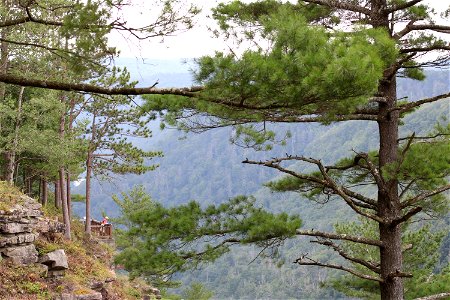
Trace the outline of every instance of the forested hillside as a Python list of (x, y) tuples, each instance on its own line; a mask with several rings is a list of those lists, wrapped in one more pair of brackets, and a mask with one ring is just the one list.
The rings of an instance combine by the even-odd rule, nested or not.
[[(92, 202), (94, 215), (98, 218), (102, 212), (115, 217), (118, 212), (111, 198), (112, 194), (130, 190), (132, 186), (142, 184), (154, 199), (170, 206), (180, 204), (194, 199), (205, 205), (211, 203), (221, 203), (234, 196), (242, 194), (255, 195), (259, 203), (274, 211), (287, 211), (300, 214), (306, 228), (323, 229), (331, 228), (334, 223), (349, 219), (348, 208), (338, 203), (326, 206), (300, 199), (296, 193), (277, 194), (271, 193), (261, 185), (279, 174), (266, 168), (241, 163), (246, 157), (253, 160), (266, 159), (286, 154), (291, 154), (320, 157), (327, 164), (349, 155), (353, 151), (367, 151), (376, 147), (379, 141), (366, 139), (369, 133), (375, 130), (375, 125), (360, 120), (357, 126), (349, 122), (332, 124), (328, 126), (307, 124), (285, 125), (268, 124), (268, 129), (273, 130), (281, 137), (288, 131), (293, 135), (287, 140), (286, 145), (275, 145), (272, 150), (259, 152), (249, 149), (244, 149), (230, 143), (230, 138), (234, 133), (228, 128), (211, 130), (200, 134), (187, 133), (167, 128), (161, 133), (158, 128), (158, 121), (155, 120), (153, 138), (138, 143), (147, 150), (162, 150), (165, 156), (156, 161), (161, 166), (154, 171), (141, 175), (130, 175), (119, 177), (110, 182), (96, 181), (93, 186)], [(297, 298), (303, 295), (313, 298), (338, 297), (337, 291), (321, 287), (320, 283), (326, 279), (329, 272), (322, 269), (298, 267), (291, 264), (292, 259), (301, 252), (313, 252), (310, 244), (306, 242), (295, 243), (287, 242), (283, 249), (285, 264), (280, 267), (277, 261), (258, 259), (252, 262), (259, 252), (256, 248), (240, 249), (220, 258), (215, 264), (207, 266), (202, 270), (181, 274), (179, 278), (185, 283), (201, 281), (219, 298)], [(421, 82), (408, 79), (400, 79), (399, 90), (399, 97), (407, 97), (412, 100), (444, 93), (450, 82), (450, 72), (436, 70), (428, 73), (426, 81)], [(449, 100), (434, 104), (428, 105), (406, 117), (408, 126), (402, 127), (402, 136), (413, 131), (420, 134), (432, 127), (442, 116), (448, 116), (450, 108)], [(166, 74), (148, 70), (148, 78), (141, 72), (140, 76), (149, 83), (158, 79), (161, 86), (189, 86), (189, 76), (186, 72)], [(84, 209), (82, 203), (75, 203), (75, 212), (82, 218)], [(329, 256), (328, 251), (315, 252), (316, 257)], [(449, 225), (448, 218), (439, 222), (440, 226)], [(444, 257), (448, 257), (448, 253), (442, 253)]]

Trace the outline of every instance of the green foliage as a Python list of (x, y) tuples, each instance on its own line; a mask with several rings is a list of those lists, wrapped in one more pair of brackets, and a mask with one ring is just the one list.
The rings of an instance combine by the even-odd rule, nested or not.
[(171, 208), (166, 208), (159, 203), (152, 201), (144, 191), (142, 187), (136, 187), (128, 194), (122, 192), (122, 200), (115, 195), (114, 200), (122, 212), (122, 216), (113, 221), (126, 227), (116, 230), (117, 245), (121, 250), (115, 259), (116, 263), (122, 264), (128, 270), (132, 276), (142, 276), (153, 283), (162, 284), (170, 284), (164, 280), (174, 272), (183, 271), (197, 265), (202, 262), (213, 261), (226, 252), (230, 251), (230, 245), (238, 243), (245, 244), (254, 243), (268, 250), (276, 248), (286, 239), (292, 237), (301, 225), (300, 219), (296, 216), (289, 216), (285, 213), (277, 214), (269, 213), (254, 205), (255, 199), (240, 196), (218, 206), (211, 205), (203, 209), (195, 202)]
[(202, 283), (197, 282), (193, 282), (190, 287), (184, 289), (182, 293), (182, 298), (186, 300), (209, 300), (213, 296), (213, 292), (210, 291), (205, 288)]

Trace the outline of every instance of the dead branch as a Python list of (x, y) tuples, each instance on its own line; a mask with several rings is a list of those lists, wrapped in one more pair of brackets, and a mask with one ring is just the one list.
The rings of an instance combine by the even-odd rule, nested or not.
[(450, 292), (446, 292), (438, 294), (437, 294), (424, 297), (416, 298), (413, 300), (432, 300), (445, 299), (449, 297), (450, 297)]
[(383, 247), (383, 243), (382, 242), (378, 240), (374, 240), (363, 237), (353, 236), (345, 234), (337, 234), (318, 231), (312, 230), (297, 230), (295, 235), (306, 236), (311, 236), (315, 237), (326, 238), (334, 240), (344, 240), (362, 244), (375, 246), (379, 247)]
[[(307, 257), (302, 257), (293, 262), (300, 265), (320, 266), (321, 267), (336, 269), (340, 270), (345, 271), (352, 274), (353, 275), (363, 279), (380, 282), (384, 282), (383, 280), (377, 277), (372, 276), (364, 274), (348, 268), (340, 265), (336, 265), (321, 263)], [(303, 261), (306, 260), (308, 261)]]
[(425, 199), (433, 196), (439, 194), (448, 190), (450, 190), (450, 184), (448, 184), (432, 191), (422, 193), (401, 203), (401, 208), (404, 208), (417, 203)]
[(335, 251), (342, 257), (354, 263), (356, 263), (363, 266), (376, 273), (380, 274), (381, 272), (380, 268), (371, 262), (359, 258), (353, 257), (351, 256), (342, 249), (336, 244), (330, 241), (324, 240), (318, 240), (314, 241), (310, 241), (313, 243), (317, 243), (331, 248)]

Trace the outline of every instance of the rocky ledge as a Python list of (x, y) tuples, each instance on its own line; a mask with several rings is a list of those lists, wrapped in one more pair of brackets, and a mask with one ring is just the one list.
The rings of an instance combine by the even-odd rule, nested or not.
[(0, 252), (1, 258), (10, 261), (15, 264), (30, 264), (38, 261), (38, 254), (33, 243), (37, 238), (39, 233), (38, 232), (39, 224), (42, 220), (41, 204), (29, 197), (23, 195), (18, 198), (19, 201), (10, 208), (6, 210), (0, 210)]

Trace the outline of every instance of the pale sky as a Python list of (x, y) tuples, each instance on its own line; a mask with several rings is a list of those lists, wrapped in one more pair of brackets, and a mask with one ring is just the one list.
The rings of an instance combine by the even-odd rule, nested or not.
[[(215, 0), (180, 0), (179, 3), (193, 3), (202, 9), (202, 13), (196, 18), (197, 21), (193, 29), (180, 33), (175, 36), (167, 37), (162, 40), (158, 38), (142, 41), (131, 39), (126, 35), (113, 34), (110, 38), (111, 46), (117, 47), (121, 53), (121, 57), (163, 59), (170, 59), (193, 58), (214, 53), (214, 51), (226, 50), (228, 47), (223, 40), (212, 37), (212, 33), (208, 31), (207, 27), (215, 25), (215, 21), (207, 17), (211, 13), (210, 8), (214, 7), (219, 3), (225, 1)], [(134, 4), (122, 12), (129, 25), (134, 26), (138, 26), (155, 19), (155, 15), (159, 10), (154, 0), (129, 0)], [(441, 12), (450, 7), (450, 0), (427, 0), (423, 2), (433, 7), (439, 12)]]

